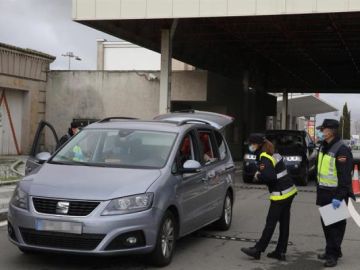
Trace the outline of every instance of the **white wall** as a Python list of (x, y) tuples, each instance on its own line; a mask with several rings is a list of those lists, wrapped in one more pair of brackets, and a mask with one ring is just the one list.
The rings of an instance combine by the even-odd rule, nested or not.
[(143, 48), (138, 47), (124, 48), (108, 47), (104, 47), (104, 70), (160, 70), (160, 54), (150, 50)]
[(343, 12), (360, 11), (360, 0), (73, 0), (73, 18), (76, 20), (92, 20), (115, 19), (154, 18), (172, 18), (195, 17), (242, 16), (292, 14), (335, 12)]
[[(104, 56), (98, 55), (97, 61), (104, 61), (103, 70), (118, 70), (129, 71), (133, 70), (150, 71), (159, 71), (160, 69), (161, 55), (158, 53), (148, 49), (126, 42), (110, 42), (106, 41), (104, 42), (98, 42), (98, 46), (102, 46), (102, 48), (98, 48), (98, 52)], [(186, 64), (175, 59), (173, 59), (172, 64), (172, 70), (176, 71), (189, 70), (194, 70), (194, 67)]]

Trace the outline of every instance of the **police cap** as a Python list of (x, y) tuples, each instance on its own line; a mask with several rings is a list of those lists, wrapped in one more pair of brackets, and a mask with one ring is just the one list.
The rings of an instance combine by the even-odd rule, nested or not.
[(338, 129), (339, 127), (339, 121), (334, 119), (324, 119), (323, 123), (322, 124), (322, 125), (317, 127), (318, 130), (322, 130), (326, 128), (333, 129)]
[(249, 139), (249, 143), (252, 144), (263, 144), (265, 140), (265, 134), (259, 133), (252, 133), (251, 135), (250, 133)]

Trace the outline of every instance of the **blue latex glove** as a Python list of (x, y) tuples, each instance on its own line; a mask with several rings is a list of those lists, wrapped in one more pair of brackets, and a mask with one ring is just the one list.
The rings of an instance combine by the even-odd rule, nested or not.
[(341, 203), (341, 201), (336, 199), (333, 199), (332, 201), (332, 205), (334, 209), (336, 209), (340, 207)]

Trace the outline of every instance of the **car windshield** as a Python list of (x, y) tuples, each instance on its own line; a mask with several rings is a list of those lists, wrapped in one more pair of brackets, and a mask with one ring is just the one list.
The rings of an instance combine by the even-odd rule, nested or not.
[(165, 165), (173, 145), (176, 137), (176, 133), (137, 130), (123, 129), (85, 129), (78, 134), (55, 155), (50, 161), (50, 163), (73, 165), (96, 166), (125, 167), (139, 167), (160, 168)]
[(301, 134), (289, 133), (278, 133), (276, 134), (267, 134), (266, 136), (268, 140), (272, 142), (275, 148), (279, 153), (284, 154), (294, 154), (299, 153), (304, 151), (304, 142), (303, 138)]

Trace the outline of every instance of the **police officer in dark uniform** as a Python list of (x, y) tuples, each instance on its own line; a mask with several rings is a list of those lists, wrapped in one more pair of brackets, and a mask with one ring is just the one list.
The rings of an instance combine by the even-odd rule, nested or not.
[[(348, 201), (349, 197), (353, 196), (351, 185), (352, 177), (353, 159), (351, 151), (340, 139), (338, 135), (339, 121), (332, 119), (325, 119), (322, 125), (317, 127), (323, 134), (324, 139), (318, 155), (317, 164), (317, 197), (316, 204), (320, 206), (331, 204), (335, 209), (340, 207), (342, 200)], [(322, 226), (326, 240), (326, 248), (324, 254), (319, 254), (318, 259), (325, 260), (324, 267), (333, 267), (337, 265), (338, 258), (342, 257), (341, 247), (346, 227), (346, 220), (341, 221), (326, 227), (321, 219)]]
[(292, 180), (288, 174), (282, 156), (274, 152), (274, 147), (272, 143), (266, 139), (264, 134), (255, 133), (250, 135), (249, 140), (250, 145), (249, 150), (255, 154), (259, 163), (259, 170), (255, 175), (255, 179), (266, 184), (268, 187), (270, 194), (270, 200), (271, 202), (266, 222), (266, 224), (261, 237), (254, 247), (246, 248), (241, 249), (244, 253), (256, 259), (260, 259), (261, 253), (265, 251), (272, 237), (278, 222), (280, 223), (280, 232), (276, 250), (266, 255), (270, 258), (281, 260), (286, 260), (285, 253), (286, 254), (289, 235), (290, 217), (290, 211), (292, 202), (297, 192), (297, 190)]
[(71, 137), (75, 135), (80, 131), (81, 123), (79, 122), (71, 122), (70, 127), (67, 133), (61, 137), (59, 142), (60, 144), (60, 146), (66, 143)]

